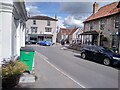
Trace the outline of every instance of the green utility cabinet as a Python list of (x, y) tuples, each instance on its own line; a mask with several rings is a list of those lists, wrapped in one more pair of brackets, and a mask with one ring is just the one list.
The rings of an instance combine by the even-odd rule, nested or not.
[(21, 62), (25, 63), (28, 67), (28, 70), (26, 71), (32, 71), (34, 64), (34, 53), (35, 53), (33, 48), (27, 47), (22, 47), (20, 50), (20, 62)]

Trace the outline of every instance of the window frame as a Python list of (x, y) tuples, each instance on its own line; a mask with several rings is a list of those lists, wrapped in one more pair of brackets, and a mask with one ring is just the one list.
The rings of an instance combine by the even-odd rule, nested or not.
[(50, 26), (51, 24), (50, 20), (47, 20), (47, 26)]
[(45, 32), (52, 32), (52, 28), (46, 27), (45, 28)]
[(37, 28), (39, 27), (31, 27), (31, 33), (37, 33)]
[(100, 30), (105, 30), (106, 21), (108, 20), (104, 19), (104, 21), (102, 18), (100, 21)]
[(33, 20), (33, 25), (36, 25), (36, 20)]

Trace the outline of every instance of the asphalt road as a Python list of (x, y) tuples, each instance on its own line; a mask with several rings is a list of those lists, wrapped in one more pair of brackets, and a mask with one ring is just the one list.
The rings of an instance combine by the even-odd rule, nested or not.
[(58, 68), (66, 74), (72, 78), (83, 86), (87, 88), (118, 88), (119, 84), (118, 86), (118, 74), (119, 76), (118, 72), (119, 70), (112, 67), (101, 65), (103, 64), (98, 64), (98, 63), (82, 59), (81, 59), (79, 54), (74, 52), (72, 52), (68, 50), (63, 50), (59, 49), (62, 47), (60, 45), (52, 46), (48, 47), (50, 46), (44, 46), (43, 46), (34, 45), (29, 47), (33, 47), (38, 53), (40, 53), (46, 57), (48, 61)]

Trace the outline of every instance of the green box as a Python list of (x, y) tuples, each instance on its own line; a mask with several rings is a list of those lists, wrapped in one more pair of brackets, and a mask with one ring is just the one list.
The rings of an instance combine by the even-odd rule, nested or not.
[(33, 48), (27, 47), (22, 47), (20, 50), (20, 62), (21, 62), (25, 63), (28, 67), (28, 70), (26, 71), (32, 71), (33, 67), (34, 57), (34, 52)]

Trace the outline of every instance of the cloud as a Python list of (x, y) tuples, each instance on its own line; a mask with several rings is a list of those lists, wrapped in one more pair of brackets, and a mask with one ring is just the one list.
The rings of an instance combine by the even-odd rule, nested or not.
[(83, 27), (83, 23), (82, 22), (86, 19), (88, 19), (86, 18), (92, 14), (92, 8), (93, 2), (65, 2), (67, 3), (63, 2), (65, 3), (60, 3), (60, 11), (63, 13), (68, 13), (69, 15), (70, 16), (66, 17), (63, 23), (65, 26), (70, 27), (76, 27), (74, 26), (79, 27)]
[(65, 19), (63, 23), (66, 27), (83, 27), (83, 22), (82, 24), (83, 21), (79, 19), (77, 19), (73, 16), (69, 16), (66, 18)]
[(64, 21), (65, 20), (61, 17), (57, 17), (58, 21), (57, 22), (57, 26), (60, 28), (66, 28), (63, 23)]
[(94, 3), (90, 2), (65, 2), (67, 3), (62, 3), (60, 4), (61, 8), (61, 10), (60, 8), (61, 12), (67, 12), (69, 14), (74, 15), (78, 14), (81, 15), (85, 14), (83, 15), (87, 14), (92, 13), (92, 4)]
[(41, 13), (41, 10), (40, 12), (38, 5), (37, 7), (36, 3), (31, 3), (27, 2), (26, 5), (26, 9), (30, 14), (32, 16), (37, 15), (41, 15), (46, 16), (46, 14)]

